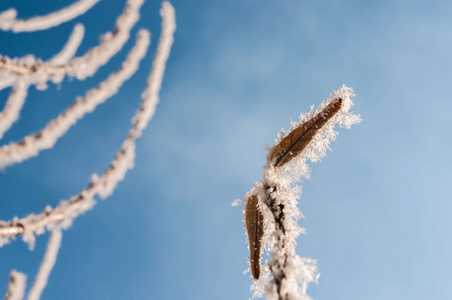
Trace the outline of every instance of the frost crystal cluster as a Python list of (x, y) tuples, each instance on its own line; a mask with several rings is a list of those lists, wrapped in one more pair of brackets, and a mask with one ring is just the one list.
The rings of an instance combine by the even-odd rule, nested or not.
[[(247, 193), (245, 200), (244, 216), (250, 252), (250, 269), (254, 278), (252, 288), (255, 296), (265, 296), (269, 299), (287, 300), (304, 299), (310, 299), (307, 293), (308, 283), (316, 282), (319, 276), (315, 260), (301, 257), (296, 254), (296, 239), (305, 229), (298, 226), (298, 220), (303, 217), (298, 207), (298, 202), (301, 192), (301, 188), (298, 184), (301, 178), (309, 178), (310, 172), (308, 161), (315, 162), (319, 161), (325, 156), (331, 142), (336, 140), (338, 132), (334, 130), (336, 125), (347, 128), (362, 121), (358, 115), (354, 115), (350, 110), (353, 105), (351, 98), (354, 94), (352, 89), (345, 86), (335, 92), (314, 111), (313, 106), (309, 113), (301, 115), (298, 123), (293, 123), (289, 131), (282, 130), (273, 147), (267, 149), (267, 162), (264, 168), (263, 181), (255, 184), (252, 190)], [(271, 254), (272, 260), (264, 264), (261, 272), (261, 265), (262, 255), (264, 251)]]
[[(166, 64), (173, 42), (175, 27), (175, 10), (169, 2), (163, 2), (161, 10), (162, 20), (162, 29), (150, 74), (142, 98), (141, 105), (133, 118), (132, 127), (108, 168), (100, 175), (94, 174), (87, 187), (78, 194), (60, 202), (56, 208), (47, 207), (40, 213), (20, 218), (15, 217), (9, 221), (0, 221), (0, 248), (20, 234), (33, 250), (35, 236), (51, 230), (51, 236), (41, 266), (33, 284), (27, 295), (27, 300), (36, 300), (40, 298), (56, 260), (62, 239), (62, 230), (70, 227), (75, 218), (92, 208), (96, 203), (95, 197), (105, 198), (112, 194), (118, 182), (123, 180), (127, 171), (133, 167), (135, 155), (135, 144), (155, 112)], [(3, 109), (0, 113), (0, 140), (4, 134), (19, 118), (20, 112), (26, 100), (28, 88), (32, 86), (44, 90), (49, 82), (60, 83), (66, 76), (82, 80), (92, 76), (116, 54), (121, 50), (130, 37), (130, 32), (139, 19), (144, 0), (127, 0), (123, 13), (117, 18), (115, 28), (101, 37), (100, 43), (79, 57), (74, 56), (84, 37), (84, 27), (80, 24), (76, 25), (64, 48), (49, 61), (43, 61), (30, 55), (20, 58), (11, 58), (0, 55), (0, 89), (11, 88), (10, 94)], [(150, 32), (142, 28), (137, 35), (135, 44), (120, 67), (96, 87), (88, 91), (54, 119), (49, 121), (46, 126), (36, 133), (29, 134), (19, 141), (6, 143), (0, 146), (0, 169), (4, 169), (38, 155), (40, 151), (52, 148), (63, 135), (79, 120), (117, 93), (120, 87), (138, 70), (140, 62), (146, 55), (150, 41)], [(47, 29), (71, 20), (85, 13), (101, 0), (80, 0), (67, 7), (49, 14), (28, 19), (16, 19), (17, 12), (14, 8), (0, 13), (0, 30), (19, 32), (30, 32)], [(20, 300), (25, 296), (26, 276), (20, 272), (12, 271), (5, 300)]]

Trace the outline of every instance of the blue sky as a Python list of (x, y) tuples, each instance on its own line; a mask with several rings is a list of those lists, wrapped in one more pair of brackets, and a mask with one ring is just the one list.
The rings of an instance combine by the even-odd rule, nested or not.
[[(271, 145), (282, 127), (288, 129), (291, 120), (328, 97), (330, 91), (344, 84), (355, 88), (355, 112), (360, 114), (364, 121), (350, 130), (339, 129), (340, 134), (324, 161), (312, 165), (311, 180), (304, 181), (300, 207), (306, 218), (299, 223), (307, 229), (307, 234), (299, 238), (298, 254), (317, 259), (321, 276), (318, 285), (309, 286), (309, 294), (316, 299), (451, 299), (452, 242), (450, 236), (452, 203), (447, 187), (452, 178), (450, 152), (452, 144), (450, 91), (452, 38), (451, 3), (444, 1), (260, 1), (171, 1), (176, 10), (177, 30), (156, 114), (138, 143), (136, 164), (112, 196), (75, 221), (74, 226), (64, 233), (62, 248), (42, 299), (249, 299), (251, 278), (243, 274), (248, 256), (240, 208), (229, 206), (232, 201), (243, 196), (262, 175), (262, 167), (265, 163), (265, 145)], [(50, 150), (44, 151), (37, 157), (0, 172), (0, 220), (43, 210), (46, 203), (52, 206), (85, 188), (92, 173), (100, 173), (107, 167), (130, 127), (130, 121), (139, 104), (160, 29), (159, 2), (148, 0), (133, 34), (143, 26), (153, 33), (151, 49), (138, 71), (113, 98), (78, 123)], [(79, 55), (96, 44), (101, 34), (112, 29), (125, 0), (103, 0), (84, 16), (47, 31), (17, 34), (1, 32), (0, 54), (20, 56), (31, 52), (46, 60), (61, 48), (75, 23), (82, 22), (87, 30)], [(31, 88), (20, 121), (3, 138), (2, 143), (19, 139), (29, 132), (38, 130), (88, 89), (94, 87), (118, 67), (133, 43), (132, 38), (123, 50), (93, 77), (84, 81), (68, 80), (43, 92)], [(0, 294), (5, 291), (10, 270), (15, 269), (29, 274), (28, 287), (37, 271), (47, 240), (46, 235), (38, 238), (36, 249), (31, 253), (20, 239), (0, 249)], [(74, 1), (35, 1), (1, 1), (0, 11), (15, 6), (21, 18), (44, 14)], [(0, 107), (4, 104), (9, 90), (0, 91)]]

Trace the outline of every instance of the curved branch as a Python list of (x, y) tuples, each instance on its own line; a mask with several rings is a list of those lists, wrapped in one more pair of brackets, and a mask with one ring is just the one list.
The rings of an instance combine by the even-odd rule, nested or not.
[(95, 5), (95, 4), (101, 0), (79, 0), (71, 5), (55, 12), (42, 16), (34, 17), (27, 19), (19, 20), (21, 19), (16, 19), (17, 11), (14, 9), (10, 9), (1, 13), (0, 14), (0, 30), (17, 32), (31, 32), (48, 29), (54, 27), (71, 20), (83, 14)]
[[(0, 138), (1, 140), (4, 134), (12, 125), (19, 118), (19, 114), (24, 104), (27, 95), (28, 85), (22, 80), (18, 80), (15, 84), (5, 104), (3, 111), (0, 112)], [(78, 23), (74, 28), (67, 42), (61, 51), (48, 61), (51, 63), (63, 63), (72, 58), (80, 45), (84, 34), (84, 26)], [(0, 90), (4, 87), (0, 84)]]
[(107, 170), (100, 176), (94, 175), (88, 187), (79, 194), (66, 201), (62, 201), (59, 206), (53, 209), (49, 208), (37, 215), (30, 215), (22, 219), (14, 219), (8, 222), (0, 222), (0, 236), (4, 245), (9, 237), (24, 234), (42, 233), (47, 228), (51, 228), (57, 224), (59, 224), (65, 228), (69, 227), (74, 219), (81, 214), (92, 208), (96, 203), (94, 198), (97, 194), (102, 198), (108, 197), (113, 191), (118, 182), (123, 179), (128, 169), (132, 168), (135, 155), (135, 142), (137, 138), (141, 136), (142, 131), (154, 114), (156, 106), (159, 100), (158, 93), (160, 89), (166, 62), (168, 58), (173, 41), (173, 34), (175, 30), (175, 16), (174, 9), (169, 2), (163, 2), (161, 12), (163, 18), (162, 27), (162, 33), (159, 40), (157, 51), (153, 61), (152, 70), (147, 82), (147, 86), (142, 96), (141, 108), (137, 111), (133, 120), (133, 125), (127, 137)]
[(66, 63), (68, 61), (73, 58), (80, 45), (82, 41), (84, 36), (85, 30), (84, 26), (81, 24), (76, 24), (68, 40), (61, 51), (47, 62), (50, 64), (57, 65)]
[(0, 139), (2, 139), (5, 132), (11, 127), (14, 122), (16, 122), (19, 117), (20, 112), (24, 104), (28, 89), (28, 85), (22, 82), (18, 82), (13, 88), (5, 104), (3, 111), (0, 112)]
[(131, 28), (135, 25), (139, 18), (139, 12), (144, 0), (128, 0), (126, 6), (122, 15), (117, 19), (115, 29), (111, 32), (107, 33), (103, 36), (99, 45), (90, 50), (81, 57), (77, 57), (64, 64), (59, 65), (55, 65), (38, 61), (31, 63), (16, 61), (4, 56), (0, 56), (0, 70), (4, 70), (16, 75), (18, 77), (35, 75), (27, 79), (30, 85), (49, 81), (50, 80), (59, 82), (66, 75), (75, 77), (81, 80), (93, 75), (100, 67), (108, 62), (112, 56), (122, 49), (123, 46), (129, 38)]
[(69, 107), (54, 119), (47, 123), (46, 127), (37, 133), (29, 135), (20, 141), (7, 144), (0, 147), (0, 169), (7, 167), (38, 155), (41, 150), (52, 148), (60, 137), (64, 135), (73, 125), (87, 113), (94, 111), (97, 106), (103, 103), (117, 92), (124, 82), (132, 76), (138, 68), (140, 62), (146, 54), (150, 41), (150, 33), (146, 30), (141, 30), (137, 36), (136, 44), (129, 53), (126, 59), (118, 70), (111, 75), (97, 87), (87, 92), (84, 97), (79, 98)]
[(47, 245), (47, 248), (44, 257), (37, 275), (36, 276), (34, 283), (28, 294), (27, 300), (39, 300), (43, 291), (46, 286), (51, 272), (56, 262), (57, 257), (61, 244), (62, 237), (62, 233), (61, 229), (57, 228), (58, 229), (53, 229)]

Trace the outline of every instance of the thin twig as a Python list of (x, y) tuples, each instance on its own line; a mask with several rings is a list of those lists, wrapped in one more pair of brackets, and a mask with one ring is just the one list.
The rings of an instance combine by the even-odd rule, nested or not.
[(27, 19), (16, 19), (17, 11), (14, 9), (10, 9), (1, 13), (0, 14), (0, 29), (5, 31), (10, 30), (16, 33), (21, 32), (31, 32), (48, 29), (54, 27), (71, 20), (83, 14), (95, 5), (95, 4), (101, 0), (80, 0), (67, 7), (43, 16), (40, 16)]
[[(1, 140), (4, 134), (13, 124), (19, 117), (20, 112), (25, 102), (28, 89), (28, 85), (25, 80), (20, 79), (15, 81), (15, 84), (7, 100), (3, 109), (0, 113), (0, 138)], [(57, 63), (62, 63), (66, 62), (73, 57), (79, 46), (83, 38), (84, 32), (84, 26), (78, 23), (74, 28), (68, 40), (62, 50), (48, 61), (52, 64)], [(2, 88), (0, 84), (0, 89)]]
[(77, 57), (64, 64), (59, 65), (55, 65), (43, 62), (37, 61), (31, 64), (21, 63), (4, 56), (0, 56), (0, 69), (10, 72), (18, 76), (23, 76), (35, 74), (41, 75), (34, 79), (33, 83), (38, 82), (46, 81), (56, 76), (60, 81), (62, 76), (68, 75), (73, 76), (81, 80), (93, 75), (98, 69), (101, 66), (108, 62), (112, 56), (118, 52), (129, 38), (131, 28), (135, 25), (139, 18), (139, 10), (145, 0), (128, 0), (123, 13), (117, 20), (115, 28), (113, 31), (104, 35), (100, 44), (90, 50), (81, 57)]
[(61, 229), (57, 228), (52, 230), (51, 235), (48, 242), (46, 251), (44, 257), (37, 275), (28, 295), (27, 300), (39, 300), (43, 291), (46, 286), (51, 272), (56, 262), (57, 257), (61, 244), (62, 237), (62, 233)]

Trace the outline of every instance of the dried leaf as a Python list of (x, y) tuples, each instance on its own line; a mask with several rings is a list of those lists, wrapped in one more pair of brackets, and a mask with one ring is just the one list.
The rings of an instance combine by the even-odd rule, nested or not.
[(340, 109), (342, 105), (342, 99), (340, 98), (333, 101), (313, 117), (294, 129), (276, 146), (271, 154), (270, 158), (274, 163), (274, 167), (281, 167), (287, 163), (302, 152), (318, 132)]
[(256, 195), (252, 195), (247, 200), (245, 217), (246, 227), (248, 235), (250, 253), (250, 257), (251, 271), (254, 278), (258, 279), (260, 275), (260, 263), (262, 251), (262, 240), (264, 231), (263, 224), (263, 216), (259, 208), (258, 203), (258, 199)]

